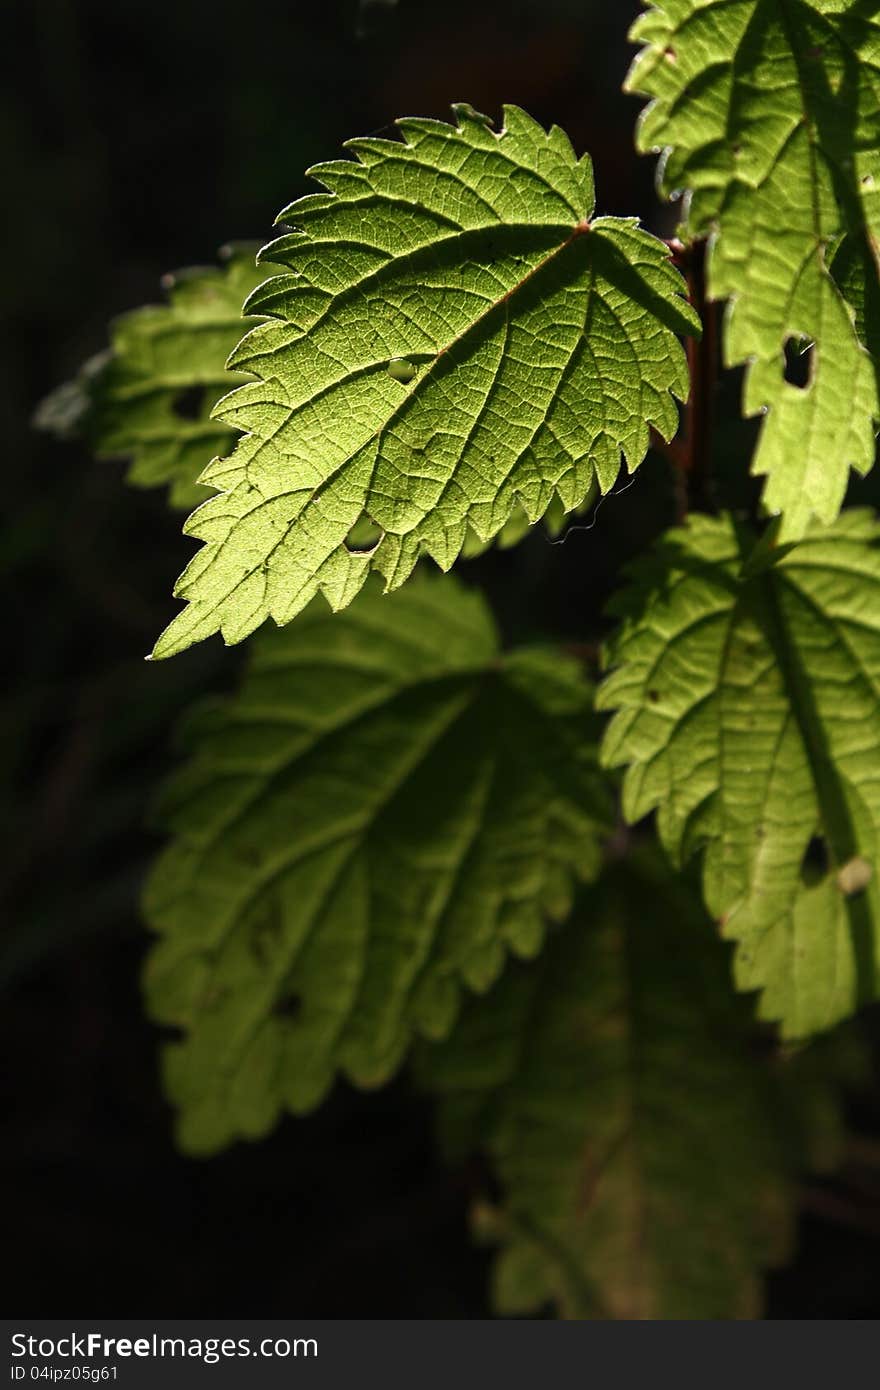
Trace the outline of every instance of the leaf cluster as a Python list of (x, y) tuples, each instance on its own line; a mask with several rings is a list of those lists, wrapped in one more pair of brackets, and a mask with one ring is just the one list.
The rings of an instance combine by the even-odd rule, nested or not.
[[(169, 486), (172, 506), (201, 500), (184, 527), (201, 544), (175, 589), (183, 604), (152, 653), (166, 658), (215, 633), (235, 644), (259, 629), (238, 694), (198, 709), (187, 725), (188, 761), (164, 790), (156, 815), (170, 838), (145, 891), (145, 917), (158, 938), (145, 973), (150, 1015), (176, 1032), (163, 1060), (183, 1147), (203, 1155), (315, 1107), (338, 1077), (374, 1087), (412, 1060), (415, 1080), (436, 1095), (449, 1153), (488, 1155), (499, 1191), (475, 1208), (475, 1227), (501, 1248), (493, 1281), (500, 1311), (624, 1318), (752, 1318), (760, 1307), (760, 1272), (789, 1252), (800, 1178), (834, 1163), (841, 1148), (840, 1089), (855, 1073), (842, 1023), (880, 993), (880, 529), (872, 511), (843, 508), (850, 476), (873, 467), (880, 410), (880, 18), (869, 0), (661, 0), (639, 18), (628, 90), (646, 97), (636, 145), (659, 155), (660, 192), (681, 201), (678, 237), (665, 243), (630, 219), (597, 215), (592, 165), (563, 135), (508, 105), (500, 128), (462, 104), (451, 122), (404, 118), (394, 139), (362, 138), (310, 172), (320, 187), (281, 212), (282, 233), (258, 254), (174, 280), (168, 303), (118, 320), (109, 352), (45, 404), (38, 422), (59, 432), (81, 429), (99, 455), (130, 455), (132, 483)], [(611, 604), (600, 673), (591, 618), (577, 645), (505, 646), (483, 597), (443, 571), (496, 545), (516, 546), (540, 520), (554, 535), (641, 464), (652, 444), (675, 469), (682, 516), (632, 568)], [(752, 514), (687, 512), (712, 474), (712, 338), (696, 350), (712, 301), (723, 301), (722, 363), (744, 369), (742, 415), (761, 418), (756, 453), (741, 466), (766, 480)]]

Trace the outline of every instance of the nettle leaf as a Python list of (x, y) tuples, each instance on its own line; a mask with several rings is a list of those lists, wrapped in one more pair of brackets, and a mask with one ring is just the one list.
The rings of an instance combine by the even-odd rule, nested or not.
[(128, 482), (146, 488), (168, 485), (170, 505), (188, 510), (205, 500), (206, 488), (198, 485), (199, 476), (212, 458), (233, 448), (235, 431), (211, 415), (219, 397), (249, 378), (247, 373), (226, 371), (224, 363), (242, 335), (242, 303), (266, 276), (266, 270), (255, 265), (255, 247), (227, 247), (223, 269), (193, 268), (163, 278), (168, 303), (144, 307), (117, 318), (111, 327), (111, 348), (86, 362), (76, 379), (53, 392), (37, 410), (35, 425), (63, 437), (83, 436), (99, 458), (130, 457)]
[(880, 814), (880, 530), (870, 514), (854, 510), (826, 531), (815, 527), (801, 544), (777, 552), (768, 544), (744, 565), (754, 540), (729, 519), (697, 518), (663, 538), (651, 559), (634, 567), (634, 586), (615, 603), (623, 625), (610, 647), (611, 674), (597, 692), (598, 706), (617, 711), (606, 732), (602, 757), (607, 766), (625, 765), (624, 815), (633, 823), (657, 807), (659, 836), (679, 862), (703, 846), (705, 901), (728, 937), (737, 939), (736, 979), (744, 989), (762, 989), (761, 1016), (780, 1021), (785, 1035), (797, 1038), (828, 1027), (877, 994), (880, 977), (880, 903), (878, 882)]
[[(880, 236), (880, 13), (864, 0), (664, 0), (636, 22), (632, 37), (646, 45), (628, 77), (628, 90), (654, 98), (641, 119), (637, 144), (644, 151), (665, 149), (660, 178), (667, 194), (688, 190), (685, 234), (712, 237), (708, 276), (711, 296), (730, 299), (724, 340), (728, 365), (747, 364), (744, 406), (747, 415), (766, 414), (752, 471), (768, 475), (763, 501), (770, 512), (783, 512), (781, 540), (803, 535), (811, 518), (832, 523), (841, 506), (850, 468), (867, 473), (875, 459), (875, 423), (880, 415), (874, 365), (858, 340), (852, 313), (828, 271), (829, 249), (846, 233), (851, 239), (864, 273), (877, 285)], [(803, 338), (813, 343), (802, 384), (786, 380), (786, 353), (796, 353)]]
[[(460, 552), (462, 559), (473, 559), (485, 553), (494, 546), (501, 550), (513, 548), (528, 534), (533, 524), (521, 507), (517, 507), (492, 541), (482, 541), (469, 527)], [(567, 513), (558, 497), (552, 499), (542, 519), (543, 528), (550, 540), (563, 539), (570, 518), (581, 517), (599, 502), (600, 495), (598, 487), (594, 484), (581, 504)], [(369, 551), (373, 549), (381, 537), (378, 527), (367, 517), (362, 517), (355, 525), (347, 537), (347, 549)], [(573, 524), (578, 527), (576, 519)]]
[[(170, 303), (142, 308), (117, 318), (112, 327), (112, 347), (86, 361), (75, 379), (57, 388), (38, 405), (34, 425), (62, 439), (86, 437), (97, 458), (132, 457), (127, 481), (145, 488), (168, 484), (170, 506), (188, 510), (206, 500), (199, 479), (211, 457), (232, 450), (238, 435), (211, 415), (218, 398), (232, 385), (250, 379), (247, 373), (226, 371), (225, 362), (239, 341), (243, 324), (242, 304), (268, 274), (255, 263), (256, 246), (223, 248), (224, 270), (194, 267), (163, 277)], [(464, 559), (481, 555), (494, 543), (504, 550), (520, 542), (533, 525), (519, 505), (492, 541), (481, 541), (469, 527), (461, 552)], [(365, 515), (346, 537), (350, 549), (372, 550), (382, 533)], [(568, 514), (555, 494), (543, 517), (544, 528), (553, 539), (564, 531)], [(594, 483), (582, 503), (571, 511), (576, 516), (587, 512), (601, 494)]]
[(654, 860), (637, 853), (614, 866), (584, 897), (573, 920), (550, 939), (538, 963), (509, 969), (487, 998), (467, 1005), (451, 1039), (419, 1052), (419, 1079), (444, 1097), (441, 1118), (449, 1149), (460, 1157), (481, 1146), (492, 1161), (504, 1196), (501, 1211), (477, 1207), (476, 1228), (503, 1245), (494, 1276), (495, 1301), (501, 1313), (532, 1313), (551, 1301), (569, 1318), (712, 1319), (756, 1316), (760, 1302), (760, 1270), (786, 1255), (794, 1203), (791, 1181), (797, 1169), (817, 1159), (832, 1165), (838, 1157), (840, 1123), (828, 1081), (802, 1062), (766, 1068), (749, 1042), (748, 1009), (729, 989), (727, 953), (685, 886)]
[[(493, 545), (502, 550), (514, 547), (528, 534), (532, 524), (522, 508), (516, 508), (492, 542), (481, 541), (469, 527), (460, 555), (465, 559), (474, 558), (484, 553)], [(564, 534), (569, 526), (580, 527), (577, 519), (585, 514), (598, 503), (601, 496), (598, 486), (594, 483), (583, 502), (567, 512), (558, 496), (553, 497), (542, 519), (543, 528), (551, 540), (564, 539)]]
[(866, 254), (865, 242), (848, 235), (841, 239), (830, 259), (830, 269), (838, 287), (853, 310), (855, 326), (860, 340), (874, 358), (875, 372), (880, 371), (880, 286), (873, 258)]
[[(248, 309), (270, 319), (246, 336), (230, 364), (259, 378), (222, 401), (217, 417), (246, 433), (232, 457), (209, 467), (202, 479), (221, 491), (193, 514), (184, 529), (204, 542), (175, 589), (188, 604), (157, 642), (154, 656), (167, 656), (215, 632), (239, 642), (269, 616), (286, 624), (319, 590), (336, 610), (350, 602), (372, 570), (393, 590), (405, 581), (423, 552), (447, 570), (459, 554), (469, 531), (486, 543), (520, 510), (534, 523), (557, 497), (566, 511), (581, 505), (595, 481), (607, 491), (618, 475), (622, 455), (632, 471), (647, 452), (651, 425), (669, 439), (679, 423), (675, 399), (688, 395), (687, 362), (676, 335), (700, 329), (665, 245), (625, 218), (594, 218), (593, 170), (555, 126), (548, 134), (519, 109), (507, 106), (502, 133), (458, 108), (459, 125), (410, 118), (398, 122), (402, 140), (358, 139), (347, 145), (356, 158), (317, 165), (311, 172), (329, 191), (302, 198), (280, 216), (296, 227), (262, 254), (285, 269), (251, 296)], [(365, 518), (377, 531), (370, 551), (346, 543)]]
[(396, 1069), (415, 1031), (443, 1036), (453, 1024), (463, 987), (484, 991), (499, 973), (508, 950), (529, 957), (541, 946), (547, 920), (569, 911), (573, 878), (593, 874), (609, 807), (597, 769), (590, 689), (575, 662), (542, 648), (503, 655), (483, 599), (450, 580), (421, 578), (391, 600), (369, 586), (345, 614), (334, 618), (320, 599), (290, 631), (259, 639), (242, 691), (195, 723), (193, 760), (168, 788), (162, 818), (176, 838), (153, 872), (146, 899), (149, 924), (162, 935), (147, 969), (148, 1000), (153, 1016), (186, 1032), (167, 1054), (168, 1093), (181, 1110), (181, 1140), (190, 1150), (212, 1151), (236, 1136), (262, 1135), (285, 1108), (301, 1113), (319, 1102), (338, 1069), (362, 1086), (381, 1082)]

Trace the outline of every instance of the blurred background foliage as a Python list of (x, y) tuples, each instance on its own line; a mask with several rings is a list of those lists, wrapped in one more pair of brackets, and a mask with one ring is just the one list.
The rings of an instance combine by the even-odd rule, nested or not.
[[(448, 0), (442, 5), (386, 0), (211, 1), (5, 0), (0, 126), (6, 192), (0, 417), (6, 452), (2, 540), (7, 658), (0, 723), (2, 868), (3, 1103), (9, 1120), (2, 1158), (17, 1309), (48, 1315), (97, 1309), (106, 1315), (485, 1317), (488, 1254), (470, 1245), (465, 1214), (485, 1175), (444, 1169), (435, 1153), (429, 1109), (403, 1081), (372, 1097), (343, 1088), (308, 1122), (287, 1120), (270, 1140), (203, 1163), (178, 1156), (157, 1078), (157, 1034), (144, 1020), (137, 979), (146, 944), (137, 909), (140, 884), (157, 842), (147, 828), (151, 792), (174, 759), (173, 726), (196, 693), (231, 686), (242, 656), (211, 642), (172, 662), (146, 667), (142, 658), (173, 610), (170, 587), (191, 552), (161, 494), (124, 488), (121, 467), (32, 432), (36, 403), (106, 342), (110, 317), (159, 297), (160, 275), (183, 265), (210, 263), (225, 240), (268, 238), (276, 211), (309, 187), (303, 171), (354, 135), (383, 132), (398, 114), (447, 116), (451, 100), (466, 100), (496, 118), (503, 101), (518, 102), (544, 123), (558, 122), (595, 161), (600, 212), (640, 215), (655, 232), (672, 234), (676, 214), (655, 202), (652, 165), (631, 148), (637, 105), (621, 94), (637, 0)], [(673, 519), (673, 499), (665, 463), (651, 455), (636, 479), (558, 545), (537, 534), (512, 551), (487, 555), (464, 570), (486, 584), (507, 635), (517, 640), (548, 629), (573, 640), (595, 639), (618, 565)], [(852, 1100), (856, 1140), (841, 1176), (805, 1192), (799, 1260), (770, 1281), (770, 1316), (863, 1318), (880, 1314), (880, 1093), (869, 1086)], [(721, 385), (716, 435), (720, 494), (746, 502), (750, 487), (729, 481), (751, 439), (737, 412), (737, 380)], [(857, 497), (876, 501), (877, 483), (867, 483)]]

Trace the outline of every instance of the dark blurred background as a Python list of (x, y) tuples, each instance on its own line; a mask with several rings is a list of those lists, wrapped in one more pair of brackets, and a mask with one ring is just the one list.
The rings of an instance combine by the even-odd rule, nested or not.
[[(595, 160), (600, 212), (639, 214), (653, 229), (671, 233), (675, 215), (654, 201), (652, 164), (631, 149), (637, 104), (620, 93), (636, 0), (483, 0), (467, 3), (197, 0), (4, 0), (0, 147), (6, 199), (0, 404), (7, 504), (0, 553), (6, 591), (0, 758), (2, 1062), (4, 1255), (14, 1282), (9, 1311), (31, 1315), (486, 1317), (487, 1256), (469, 1243), (465, 1218), (476, 1175), (445, 1171), (434, 1152), (429, 1108), (402, 1082), (368, 1097), (344, 1087), (309, 1121), (286, 1120), (269, 1141), (202, 1162), (177, 1155), (157, 1076), (157, 1037), (143, 1017), (137, 980), (147, 941), (138, 919), (138, 889), (157, 842), (145, 827), (151, 792), (174, 758), (173, 724), (199, 691), (229, 687), (242, 657), (213, 643), (157, 666), (142, 659), (173, 610), (170, 586), (191, 552), (162, 496), (124, 488), (121, 468), (34, 434), (29, 421), (37, 401), (105, 343), (109, 317), (157, 298), (163, 271), (209, 261), (223, 241), (269, 237), (275, 212), (308, 187), (303, 172), (351, 136), (382, 131), (397, 114), (447, 115), (450, 101), (465, 100), (496, 118), (506, 100), (564, 128)], [(575, 637), (595, 636), (618, 563), (673, 520), (666, 465), (650, 456), (631, 489), (605, 501), (592, 526), (551, 547), (542, 537), (473, 565), (511, 636), (549, 628)], [(796, 1264), (770, 1279), (770, 1316), (859, 1318), (880, 1315), (880, 1098), (869, 1088), (851, 1101), (862, 1154), (859, 1183), (836, 1180), (807, 1191)], [(720, 450), (739, 459), (750, 428), (736, 423), (736, 381), (723, 387)]]

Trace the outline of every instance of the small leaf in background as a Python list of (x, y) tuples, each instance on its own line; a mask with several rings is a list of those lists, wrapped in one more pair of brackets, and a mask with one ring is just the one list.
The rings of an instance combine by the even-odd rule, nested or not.
[[(410, 118), (398, 122), (402, 140), (358, 139), (348, 143), (356, 158), (318, 165), (310, 172), (329, 190), (302, 198), (281, 215), (294, 229), (262, 253), (282, 269), (249, 300), (248, 310), (268, 319), (247, 335), (229, 362), (258, 379), (222, 401), (217, 418), (245, 433), (231, 457), (213, 464), (202, 478), (220, 491), (192, 516), (184, 529), (205, 543), (176, 586), (187, 605), (158, 641), (153, 655), (165, 657), (219, 631), (228, 643), (243, 639), (268, 617), (284, 625), (320, 591), (336, 610), (350, 602), (372, 570), (381, 573), (389, 590), (403, 584), (424, 552), (448, 570), (471, 532), (481, 544), (492, 540), (515, 513), (536, 522), (557, 499), (565, 512), (579, 507), (596, 483), (604, 493), (615, 483), (623, 455), (631, 471), (643, 460), (652, 426), (668, 440), (679, 426), (676, 402), (688, 395), (687, 368), (678, 334), (700, 331), (667, 247), (628, 219), (595, 217), (591, 161), (576, 156), (561, 129), (546, 132), (517, 107), (506, 107), (503, 131), (459, 105), (457, 126)], [(367, 553), (347, 540), (365, 522), (376, 528), (377, 542)]]
[(626, 766), (623, 793), (624, 815), (633, 823), (657, 808), (659, 836), (679, 863), (703, 848), (705, 901), (727, 936), (737, 940), (736, 979), (743, 989), (762, 989), (761, 1015), (781, 1022), (784, 1035), (797, 1038), (831, 1026), (877, 995), (880, 984), (880, 770), (880, 528), (867, 511), (847, 511), (831, 529), (814, 527), (802, 543), (781, 550), (776, 564), (742, 567), (754, 538), (729, 518), (693, 517), (687, 528), (667, 533), (650, 557), (633, 567), (633, 584), (612, 606), (624, 621), (608, 652), (613, 670), (596, 694), (599, 707), (617, 711), (604, 736), (602, 757), (607, 766)]
[(255, 266), (255, 248), (229, 247), (223, 269), (193, 268), (165, 277), (168, 303), (144, 307), (117, 318), (111, 326), (111, 347), (85, 364), (75, 380), (61, 386), (42, 402), (34, 417), (37, 427), (65, 438), (83, 436), (98, 458), (130, 458), (127, 482), (138, 487), (168, 486), (170, 506), (189, 510), (205, 501), (209, 491), (196, 481), (212, 459), (232, 448), (235, 432), (211, 416), (219, 397), (249, 378), (247, 373), (226, 371), (226, 360), (240, 339), (243, 326), (242, 304), (267, 274)]
[(166, 1052), (168, 1092), (181, 1111), (181, 1142), (193, 1151), (213, 1151), (237, 1136), (263, 1135), (286, 1107), (300, 1113), (318, 1104), (338, 1069), (364, 1086), (384, 1081), (396, 1069), (415, 1031), (442, 1037), (453, 1024), (463, 987), (483, 992), (499, 974), (508, 950), (529, 957), (540, 949), (548, 920), (566, 915), (575, 878), (592, 876), (609, 807), (597, 767), (590, 690), (576, 663), (552, 650), (534, 649), (502, 655), (485, 602), (450, 579), (423, 577), (389, 600), (370, 586), (343, 615), (333, 616), (320, 599), (290, 630), (260, 638), (241, 693), (194, 721), (194, 758), (166, 790), (162, 819), (176, 838), (154, 869), (146, 897), (147, 920), (162, 937), (147, 966), (147, 994), (152, 1015), (186, 1034)]
[(750, 1010), (728, 985), (727, 953), (688, 888), (653, 856), (638, 850), (582, 894), (574, 918), (550, 938), (540, 960), (526, 968), (511, 966), (485, 999), (469, 1001), (450, 1039), (418, 1050), (418, 1078), (441, 1097), (441, 1128), (453, 1156), (483, 1148), (502, 1190), (500, 1205), (476, 1208), (477, 1233), (502, 1245), (492, 1283), (499, 1313), (538, 1313), (549, 1303), (567, 1318), (658, 1319), (748, 1319), (760, 1314), (762, 1270), (786, 1256), (796, 1210), (795, 1178), (814, 1164), (834, 1165), (843, 1133), (835, 1087), (838, 1059), (807, 1054), (768, 1066), (751, 1042)]
[[(880, 233), (880, 13), (860, 0), (664, 0), (636, 22), (631, 37), (644, 46), (629, 75), (628, 90), (653, 98), (639, 125), (638, 144), (643, 151), (662, 151), (661, 184), (668, 196), (686, 190), (685, 236), (712, 236), (708, 273), (711, 297), (731, 300), (724, 333), (727, 364), (747, 366), (744, 405), (746, 415), (766, 414), (752, 472), (768, 475), (763, 502), (770, 513), (783, 513), (781, 539), (798, 539), (813, 517), (830, 524), (839, 512), (851, 468), (865, 474), (875, 461), (875, 425), (880, 416), (875, 369), (856, 332), (853, 306), (847, 305), (827, 268), (832, 249), (845, 233), (860, 270), (849, 281), (869, 280), (876, 300)], [(801, 337), (813, 343), (804, 378), (786, 379), (786, 350)]]

